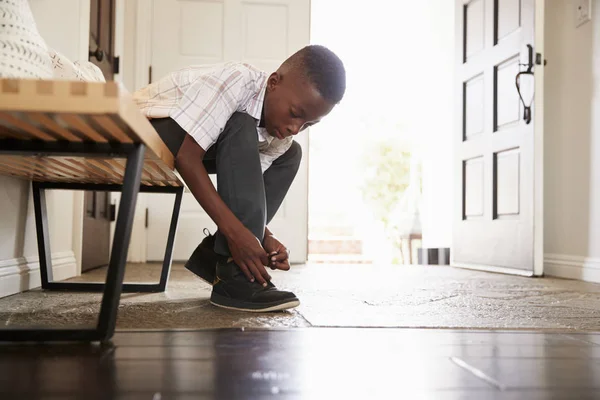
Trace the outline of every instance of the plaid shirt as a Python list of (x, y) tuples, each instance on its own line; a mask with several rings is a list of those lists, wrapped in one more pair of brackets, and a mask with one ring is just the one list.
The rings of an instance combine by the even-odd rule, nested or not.
[(273, 161), (283, 154), (290, 148), (293, 138), (289, 137), (282, 140), (270, 136), (264, 128), (258, 127), (261, 117), (268, 75), (247, 64), (230, 62), (222, 64), (199, 66), (192, 66), (178, 70), (134, 93), (133, 98), (143, 114), (150, 118), (172, 117), (204, 150), (208, 150), (217, 140), (233, 112), (244, 112), (256, 119), (261, 166), (263, 172), (270, 167)]

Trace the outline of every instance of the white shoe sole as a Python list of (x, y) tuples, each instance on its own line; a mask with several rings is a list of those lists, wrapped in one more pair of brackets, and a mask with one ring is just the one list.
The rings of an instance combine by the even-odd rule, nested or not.
[(215, 303), (211, 299), (211, 304), (212, 304), (218, 307), (232, 310), (250, 312), (259, 313), (284, 310), (294, 308), (300, 305), (300, 301), (296, 300), (266, 308), (260, 309), (256, 309), (240, 308), (231, 306), (227, 306)]

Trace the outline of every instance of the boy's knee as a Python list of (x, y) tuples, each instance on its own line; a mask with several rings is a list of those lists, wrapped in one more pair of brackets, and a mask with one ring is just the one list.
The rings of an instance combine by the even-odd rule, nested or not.
[(290, 149), (288, 150), (290, 159), (296, 167), (299, 167), (302, 157), (302, 148), (299, 143), (295, 142), (297, 141), (292, 141), (292, 143)]
[(256, 120), (248, 114), (240, 112), (234, 112), (227, 122), (218, 140), (221, 143), (232, 141), (245, 147), (258, 148), (258, 137), (256, 127)]
[(252, 131), (256, 133), (256, 128), (257, 124), (255, 119), (247, 113), (240, 112), (236, 112), (231, 115), (226, 125), (237, 130), (242, 130), (246, 131), (248, 130)]
[(235, 112), (230, 117), (218, 138), (218, 142), (221, 146), (225, 143), (234, 143), (247, 149), (256, 149), (258, 152), (258, 136), (256, 133), (256, 120), (246, 113), (239, 112)]

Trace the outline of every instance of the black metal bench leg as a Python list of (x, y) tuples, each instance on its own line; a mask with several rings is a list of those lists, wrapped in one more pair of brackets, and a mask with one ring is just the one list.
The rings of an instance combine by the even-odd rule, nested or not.
[[(53, 290), (83, 292), (104, 292), (106, 283), (86, 282), (56, 282), (53, 278), (49, 236), (45, 196), (46, 190), (51, 189), (120, 191), (124, 191), (124, 185), (84, 184), (33, 182), (33, 189), (37, 234), (40, 263), (40, 268), (42, 288), (48, 290)], [(176, 195), (164, 259), (159, 283), (123, 283), (122, 288), (122, 293), (151, 293), (164, 292), (168, 281), (172, 259), (173, 248), (184, 187), (158, 186), (154, 187), (140, 186), (140, 192), (161, 193), (172, 193)]]
[(184, 188), (182, 186), (176, 193), (172, 217), (170, 225), (167, 243), (159, 285), (159, 291), (163, 292), (165, 291), (170, 272), (172, 261), (173, 247), (176, 235), (178, 221)]
[(125, 267), (131, 234), (136, 203), (139, 190), (144, 157), (145, 145), (138, 144), (128, 156), (123, 183), (122, 194), (116, 224), (104, 293), (98, 323), (97, 330), (100, 340), (109, 340), (114, 333), (118, 309), (123, 283)]
[(49, 234), (46, 199), (45, 194), (45, 189), (41, 187), (39, 183), (33, 181), (32, 186), (36, 228), (40, 269), (42, 289), (48, 288), (49, 282), (53, 282), (53, 273), (51, 255)]

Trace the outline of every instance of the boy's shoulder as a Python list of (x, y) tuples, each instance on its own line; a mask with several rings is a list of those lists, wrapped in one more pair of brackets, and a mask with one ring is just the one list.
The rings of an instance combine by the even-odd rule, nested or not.
[(267, 74), (253, 65), (245, 62), (237, 61), (229, 61), (231, 62), (226, 62), (211, 64), (195, 65), (191, 65), (175, 72), (178, 73), (187, 72), (197, 76), (208, 75), (224, 75), (239, 74), (251, 78), (255, 78), (264, 76)]
[(257, 74), (264, 74), (265, 72), (259, 69), (253, 65), (246, 62), (242, 62), (240, 61), (238, 62), (233, 62), (225, 63), (225, 64), (228, 68), (245, 72)]

